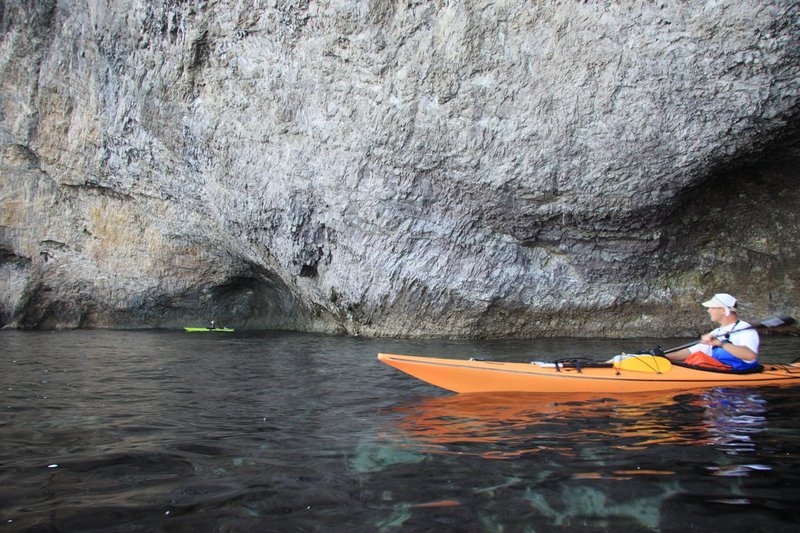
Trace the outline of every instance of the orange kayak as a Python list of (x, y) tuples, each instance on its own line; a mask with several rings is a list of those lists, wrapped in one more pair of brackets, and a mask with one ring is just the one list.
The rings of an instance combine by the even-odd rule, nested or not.
[(766, 364), (761, 371), (744, 374), (706, 370), (673, 364), (667, 358), (650, 356), (629, 356), (621, 362), (584, 365), (546, 363), (542, 362), (522, 363), (437, 358), (380, 353), (378, 359), (388, 365), (430, 384), (458, 393), (512, 392), (541, 393), (593, 393), (614, 394), (691, 389), (724, 386), (800, 385), (800, 364)]

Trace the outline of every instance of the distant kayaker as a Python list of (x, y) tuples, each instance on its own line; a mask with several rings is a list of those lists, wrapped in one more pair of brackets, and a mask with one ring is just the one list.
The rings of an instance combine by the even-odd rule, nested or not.
[(670, 359), (701, 367), (741, 371), (755, 368), (758, 364), (759, 335), (748, 323), (738, 318), (737, 313), (737, 300), (731, 294), (719, 293), (701, 304), (706, 307), (711, 320), (721, 326), (702, 336), (699, 343), (692, 346), (667, 355)]
[(216, 321), (212, 320), (210, 322), (210, 329), (215, 329), (215, 322)]

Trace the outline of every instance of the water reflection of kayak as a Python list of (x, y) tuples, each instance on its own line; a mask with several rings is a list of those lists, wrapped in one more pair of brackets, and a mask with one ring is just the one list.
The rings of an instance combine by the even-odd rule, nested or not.
[(562, 393), (591, 393), (612, 394), (693, 389), (723, 386), (800, 385), (800, 364), (766, 364), (756, 372), (739, 373), (705, 370), (672, 363), (666, 358), (647, 355), (637, 356), (606, 363), (521, 363), (451, 359), (385, 354), (378, 354), (379, 360), (418, 379), (448, 390), (461, 393), (497, 392)]
[[(591, 443), (602, 443), (620, 450), (639, 450), (662, 445), (701, 445), (720, 446), (724, 449), (746, 446), (741, 435), (751, 436), (766, 429), (766, 421), (762, 414), (764, 401), (755, 389), (742, 388), (730, 389), (713, 388), (692, 394), (669, 392), (635, 393), (613, 398), (579, 394), (557, 394), (497, 393), (454, 395), (426, 398), (393, 408), (388, 412), (396, 415), (393, 437), (413, 448), (430, 453), (479, 455), (488, 459), (504, 459), (545, 452), (571, 456)], [(719, 402), (725, 402), (728, 408), (720, 409)]]
[[(656, 396), (639, 394), (629, 395), (623, 400), (608, 398), (595, 398), (579, 395), (549, 395), (490, 393), (437, 397), (415, 402), (392, 409), (393, 413), (401, 414), (396, 427), (406, 439), (406, 445), (432, 453), (473, 453), (489, 459), (501, 459), (542, 452), (555, 452), (565, 455), (572, 455), (574, 441), (586, 445), (589, 441), (611, 439), (620, 447), (643, 446), (686, 440), (686, 436), (663, 424), (662, 420), (652, 420), (654, 414), (667, 413), (666, 408), (674, 404), (673, 394)], [(698, 437), (694, 435), (688, 438), (694, 442)]]
[(184, 327), (185, 331), (190, 332), (234, 332), (234, 329), (225, 327), (221, 328), (196, 327)]

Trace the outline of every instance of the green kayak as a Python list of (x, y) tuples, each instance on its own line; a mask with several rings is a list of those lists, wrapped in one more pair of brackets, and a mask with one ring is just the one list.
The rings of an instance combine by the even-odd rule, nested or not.
[(225, 327), (220, 328), (214, 327), (216, 328), (200, 327), (184, 327), (185, 331), (190, 332), (234, 332), (234, 329)]

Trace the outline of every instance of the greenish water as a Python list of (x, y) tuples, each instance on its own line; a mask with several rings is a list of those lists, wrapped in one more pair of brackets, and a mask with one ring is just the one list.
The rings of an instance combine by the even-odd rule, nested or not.
[[(382, 340), (283, 333), (194, 334), (158, 331), (130, 332), (104, 331), (40, 332), (2, 331), (0, 341), (0, 531), (657, 531), (716, 530), (795, 531), (799, 521), (800, 388), (719, 389), (628, 398), (551, 398), (532, 396), (454, 395), (421, 383), (375, 361), (377, 352), (518, 360), (579, 356), (596, 358), (651, 346), (656, 340), (551, 339), (503, 342)], [(800, 338), (763, 338), (763, 361), (788, 362), (800, 353)], [(664, 347), (682, 344), (685, 339), (661, 340)]]

